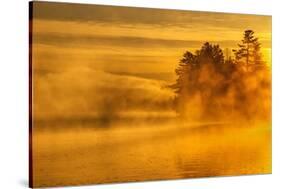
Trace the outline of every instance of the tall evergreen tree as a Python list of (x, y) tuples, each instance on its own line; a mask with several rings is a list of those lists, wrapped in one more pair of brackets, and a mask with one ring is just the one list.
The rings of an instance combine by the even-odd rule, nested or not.
[(237, 50), (232, 50), (234, 51), (236, 63), (240, 64), (245, 65), (246, 69), (246, 71), (248, 71), (250, 66), (261, 63), (260, 42), (259, 44), (258, 39), (258, 38), (254, 36), (254, 31), (252, 30), (245, 30), (243, 39), (241, 44), (238, 44), (239, 49)]

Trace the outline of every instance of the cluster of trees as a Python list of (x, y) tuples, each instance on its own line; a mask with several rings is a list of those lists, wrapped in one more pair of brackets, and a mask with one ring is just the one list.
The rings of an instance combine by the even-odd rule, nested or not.
[(192, 119), (226, 119), (238, 116), (247, 119), (270, 119), (271, 100), (271, 81), (270, 70), (266, 64), (262, 59), (261, 48), (258, 38), (254, 36), (254, 31), (250, 30), (245, 30), (243, 38), (237, 49), (233, 50), (234, 57), (225, 57), (223, 52), (219, 45), (213, 45), (208, 42), (204, 43), (202, 47), (194, 53), (186, 51), (183, 56), (176, 71), (178, 77), (176, 82), (172, 87), (176, 94), (175, 101), (175, 106), (180, 115)]

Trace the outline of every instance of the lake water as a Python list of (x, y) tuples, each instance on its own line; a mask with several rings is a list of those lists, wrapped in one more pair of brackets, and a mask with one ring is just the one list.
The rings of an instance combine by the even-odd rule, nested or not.
[(134, 181), (188, 178), (219, 176), (225, 176), (247, 174), (262, 174), (271, 173), (271, 126), (267, 124), (251, 125), (212, 123), (187, 123), (173, 119), (154, 121), (148, 120), (143, 121), (121, 120), (117, 121), (113, 124), (106, 122), (107, 124), (95, 120), (77, 121), (63, 121), (35, 122), (33, 133), (33, 178), (35, 186), (49, 186), (76, 185)]

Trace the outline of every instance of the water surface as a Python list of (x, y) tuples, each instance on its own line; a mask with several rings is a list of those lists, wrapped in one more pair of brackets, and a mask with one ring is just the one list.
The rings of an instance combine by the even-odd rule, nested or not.
[(261, 124), (257, 126), (214, 123), (186, 123), (175, 119), (134, 121), (122, 119), (113, 124), (95, 120), (73, 121), (71, 125), (66, 121), (35, 122), (33, 141), (34, 179), (35, 186), (81, 185), (85, 184), (151, 180), (222, 176), (249, 174), (263, 174), (271, 172), (271, 127), (267, 124)]

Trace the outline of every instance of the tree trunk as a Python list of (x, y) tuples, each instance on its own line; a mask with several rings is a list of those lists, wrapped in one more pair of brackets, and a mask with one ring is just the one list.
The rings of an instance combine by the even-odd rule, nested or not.
[(247, 43), (247, 51), (246, 64), (246, 70), (248, 73), (248, 69), (249, 57), (249, 43)]

